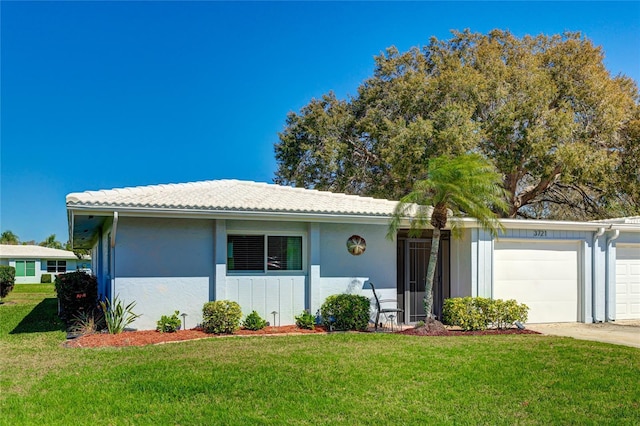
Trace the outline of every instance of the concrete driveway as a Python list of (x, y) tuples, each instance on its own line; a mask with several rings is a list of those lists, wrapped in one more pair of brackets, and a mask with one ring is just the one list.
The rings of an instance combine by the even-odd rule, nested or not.
[(541, 333), (547, 335), (570, 337), (577, 339), (595, 341), (640, 348), (640, 320), (623, 320), (614, 322), (585, 324), (586, 323), (557, 323), (535, 324), (526, 324), (527, 328)]

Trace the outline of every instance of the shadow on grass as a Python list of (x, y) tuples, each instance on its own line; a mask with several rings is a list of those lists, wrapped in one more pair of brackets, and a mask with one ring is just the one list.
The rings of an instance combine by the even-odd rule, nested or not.
[(65, 324), (57, 317), (57, 298), (46, 298), (32, 309), (9, 334), (34, 333), (56, 331), (65, 331)]

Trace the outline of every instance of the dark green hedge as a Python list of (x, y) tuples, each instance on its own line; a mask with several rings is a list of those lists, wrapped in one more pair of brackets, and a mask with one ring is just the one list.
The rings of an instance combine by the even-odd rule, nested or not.
[(82, 312), (91, 312), (96, 308), (98, 301), (97, 281), (96, 277), (80, 271), (67, 273), (58, 275), (55, 280), (55, 288), (60, 304), (60, 318), (70, 321), (76, 316)]
[(452, 298), (444, 300), (443, 313), (443, 322), (448, 325), (458, 326), (465, 330), (483, 330), (489, 328), (494, 328), (503, 329), (512, 327), (514, 322), (518, 321), (523, 323), (527, 321), (529, 308), (524, 304), (520, 304), (514, 300), (491, 299), (479, 297), (464, 297), (462, 298)]
[(15, 284), (15, 267), (2, 265), (0, 268), (0, 298), (6, 297), (12, 290)]

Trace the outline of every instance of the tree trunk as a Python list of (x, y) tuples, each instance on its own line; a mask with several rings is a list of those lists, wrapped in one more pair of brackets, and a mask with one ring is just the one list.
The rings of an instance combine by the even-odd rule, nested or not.
[(433, 286), (438, 257), (441, 230), (437, 227), (433, 229), (430, 256), (425, 279), (425, 286), (424, 307), (427, 320), (428, 319), (433, 318)]

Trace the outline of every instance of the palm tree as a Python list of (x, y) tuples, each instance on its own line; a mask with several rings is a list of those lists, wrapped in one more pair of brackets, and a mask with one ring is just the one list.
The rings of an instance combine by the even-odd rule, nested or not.
[(11, 231), (9, 230), (5, 230), (7, 231), (3, 231), (0, 235), (0, 243), (3, 244), (19, 245), (19, 240), (18, 236)]
[[(409, 194), (402, 198), (396, 207), (389, 226), (387, 237), (393, 239), (401, 225), (401, 221), (408, 218), (410, 222), (409, 236), (417, 238), (429, 224), (433, 229), (431, 251), (426, 273), (424, 307), (429, 319), (432, 318), (433, 295), (432, 291), (438, 255), (441, 231), (447, 226), (449, 216), (475, 218), (483, 229), (488, 230), (494, 236), (503, 228), (493, 210), (505, 210), (507, 206), (504, 190), (501, 185), (502, 177), (496, 171), (492, 164), (478, 154), (464, 154), (456, 157), (440, 156), (429, 161), (427, 179), (415, 181), (413, 189)], [(458, 222), (452, 221), (452, 232), (454, 236), (460, 236)]]
[(56, 234), (52, 234), (45, 239), (45, 240), (38, 244), (40, 245), (40, 246), (57, 249), (61, 249), (63, 248), (62, 244), (58, 241), (56, 239)]

